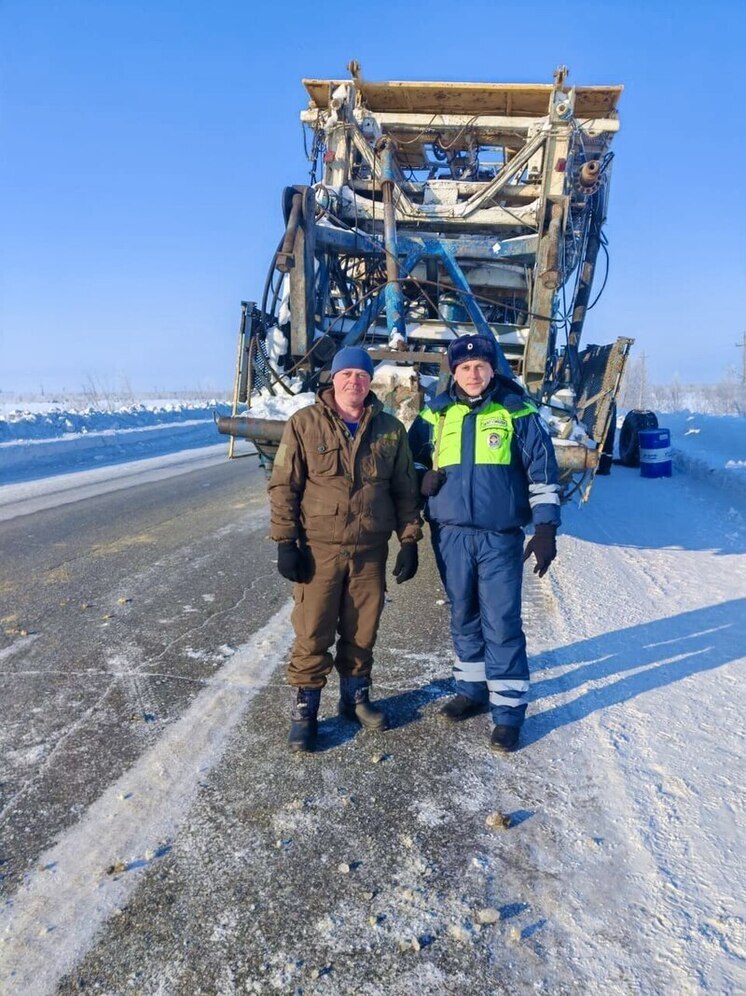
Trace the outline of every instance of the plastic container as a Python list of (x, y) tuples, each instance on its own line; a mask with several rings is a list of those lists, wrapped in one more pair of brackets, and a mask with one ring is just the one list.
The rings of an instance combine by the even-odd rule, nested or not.
[(639, 441), (640, 463), (641, 476), (648, 478), (672, 477), (672, 460), (670, 436), (670, 431), (664, 427), (655, 429), (641, 429), (638, 434)]

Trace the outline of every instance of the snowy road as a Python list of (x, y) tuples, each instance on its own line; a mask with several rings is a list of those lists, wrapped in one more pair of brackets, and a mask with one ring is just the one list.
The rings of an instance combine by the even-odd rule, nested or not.
[(608, 483), (600, 480), (589, 508), (567, 514), (562, 562), (553, 581), (559, 620), (543, 651), (534, 659), (535, 737), (574, 727), (574, 743), (608, 779), (615, 822), (623, 828), (629, 850), (625, 873), (639, 895), (635, 941), (672, 973), (664, 991), (743, 992), (746, 940), (743, 815), (744, 732), (742, 723), (746, 642), (746, 525), (743, 500), (677, 475), (673, 480), (646, 481), (632, 471), (619, 469)]
[[(334, 689), (324, 695), (323, 750), (311, 758), (288, 758), (282, 663), (288, 645), (287, 588), (273, 576), (260, 477), (242, 461), (181, 475), (178, 490), (160, 481), (2, 523), (4, 601), (54, 610), (54, 633), (39, 620), (9, 622), (4, 612), (3, 695), (14, 719), (6, 727), (2, 833), (6, 902), (0, 922), (0, 991), (11, 993), (102, 991), (156, 993), (516, 993), (734, 993), (746, 991), (742, 709), (746, 644), (746, 511), (741, 497), (682, 476), (651, 482), (620, 468), (598, 482), (589, 507), (566, 510), (559, 560), (542, 583), (527, 577), (526, 618), (533, 673), (533, 698), (522, 751), (500, 759), (486, 751), (487, 721), (481, 716), (452, 730), (436, 717), (451, 665), (446, 611), (429, 557), (414, 583), (390, 590), (377, 657), (377, 694), (386, 699), (395, 727), (378, 740), (335, 718)], [(149, 543), (111, 543), (94, 576), (105, 588), (91, 625), (65, 587), (92, 581), (86, 557), (61, 557), (57, 542), (95, 549), (106, 518), (137, 490), (118, 536), (150, 536)], [(32, 540), (44, 527), (58, 531), (47, 561)]]

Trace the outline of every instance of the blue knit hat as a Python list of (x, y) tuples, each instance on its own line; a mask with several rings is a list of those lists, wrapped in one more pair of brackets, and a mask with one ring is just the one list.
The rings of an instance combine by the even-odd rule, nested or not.
[(494, 338), (481, 334), (471, 334), (460, 336), (449, 343), (447, 354), (451, 374), (459, 364), (468, 360), (484, 360), (492, 366), (493, 370), (497, 370), (497, 353)]
[(331, 367), (331, 371), (332, 377), (341, 370), (352, 369), (358, 369), (363, 371), (373, 378), (374, 372), (373, 362), (368, 352), (363, 348), (351, 346), (347, 346), (339, 350), (334, 356)]

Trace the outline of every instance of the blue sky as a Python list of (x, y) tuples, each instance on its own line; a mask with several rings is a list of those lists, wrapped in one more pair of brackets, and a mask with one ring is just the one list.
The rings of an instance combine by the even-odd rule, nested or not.
[(742, 361), (735, 344), (746, 329), (745, 274), (743, 58), (746, 16), (737, 2), (532, 3), (524, 7), (487, 2), (449, 3), (301, 4), (291, 0), (254, 9), (249, 3), (181, 0), (6, 0), (0, 7), (0, 390), (75, 390), (92, 379), (111, 388), (127, 383), (134, 389), (226, 389), (232, 382), (240, 300), (259, 297), (271, 253), (282, 231), (280, 201), (282, 186), (307, 179), (299, 114), (306, 102), (301, 77), (345, 77), (349, 58), (357, 58), (367, 78), (550, 83), (556, 65), (569, 65), (571, 84), (624, 84), (607, 228), (612, 265), (606, 291), (586, 323), (585, 341), (605, 342), (621, 334), (634, 336), (653, 380), (717, 381)]

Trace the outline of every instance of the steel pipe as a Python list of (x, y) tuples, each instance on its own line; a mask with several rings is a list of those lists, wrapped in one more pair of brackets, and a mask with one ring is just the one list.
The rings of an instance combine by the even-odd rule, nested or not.
[(295, 236), (301, 216), (302, 208), (302, 194), (294, 193), (292, 197), (291, 208), (282, 245), (277, 255), (276, 267), (280, 272), (287, 273), (295, 266), (294, 251)]
[(271, 443), (280, 443), (286, 422), (276, 420), (253, 418), (245, 416), (220, 416), (216, 421), (218, 432), (227, 435)]
[(381, 186), (384, 210), (384, 233), (387, 281), (385, 293), (387, 324), (391, 337), (397, 334), (406, 339), (405, 306), (399, 278), (399, 268), (394, 197), (395, 176), (393, 143), (384, 140), (379, 147), (381, 162)]
[[(281, 440), (286, 421), (255, 418), (248, 416), (224, 416), (217, 419), (217, 430), (222, 434), (244, 438), (261, 443), (278, 444)], [(598, 451), (590, 449), (580, 444), (554, 445), (555, 454), (560, 472), (581, 472), (595, 467), (598, 461)]]
[(554, 451), (560, 473), (573, 473), (593, 469), (598, 464), (599, 451), (590, 449), (582, 444), (575, 444), (563, 445), (554, 445)]

